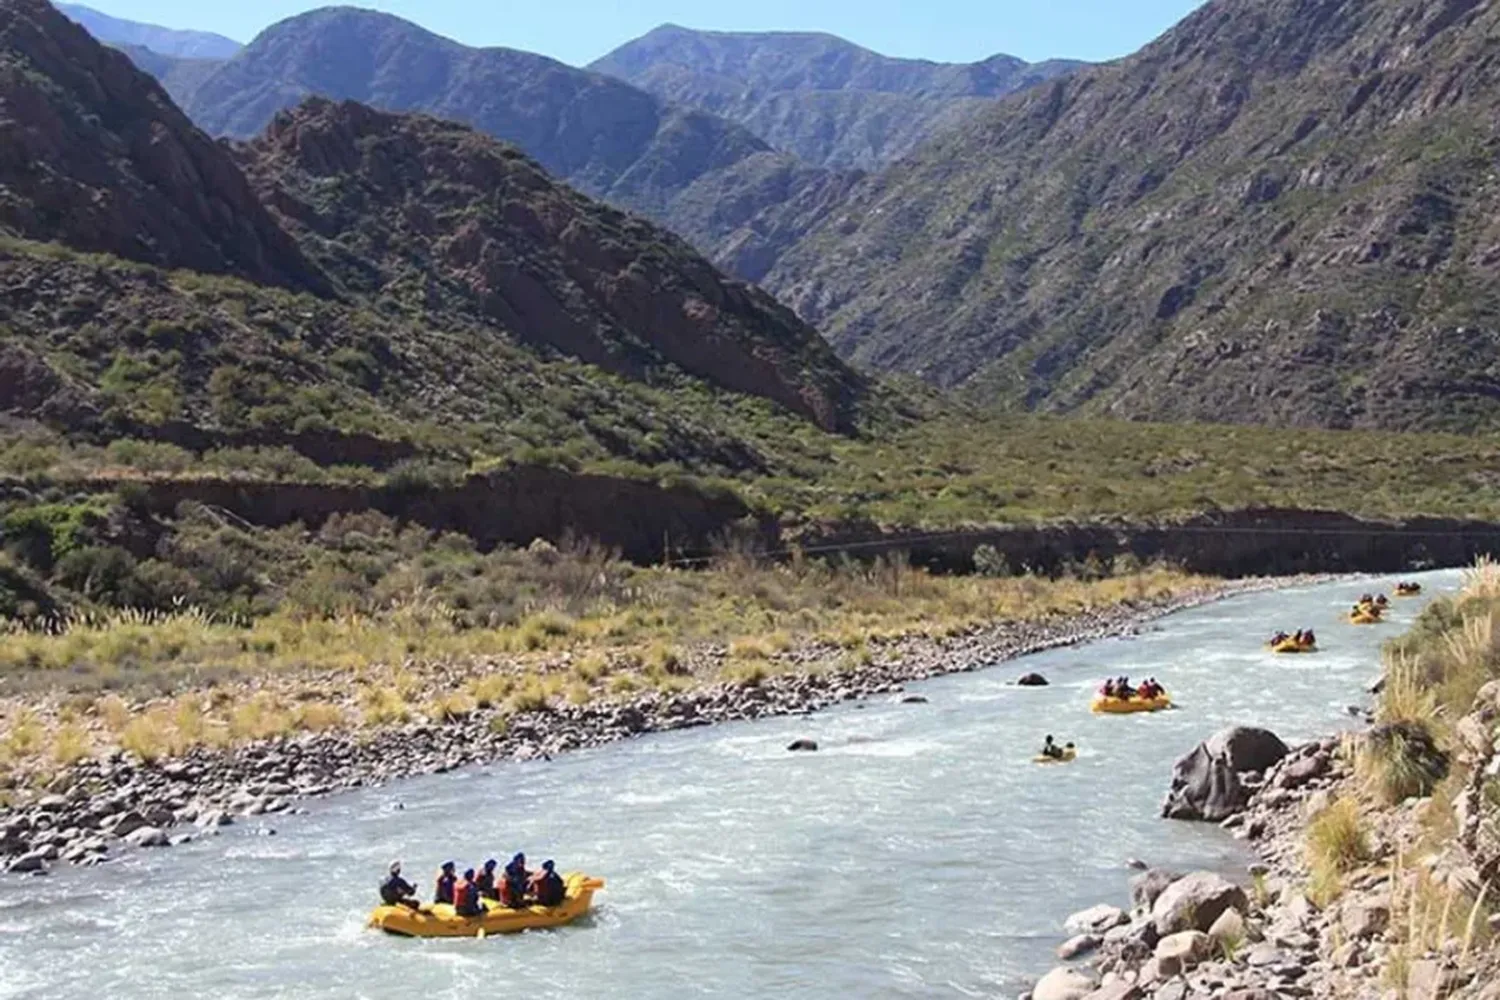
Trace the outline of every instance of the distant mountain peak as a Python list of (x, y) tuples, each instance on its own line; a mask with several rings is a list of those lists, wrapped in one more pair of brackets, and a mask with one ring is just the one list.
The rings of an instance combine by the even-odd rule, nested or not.
[(166, 56), (193, 59), (228, 59), (243, 47), (235, 40), (210, 32), (175, 29), (117, 18), (83, 5), (59, 3), (55, 6), (66, 16), (84, 26), (96, 39), (111, 45), (138, 46)]

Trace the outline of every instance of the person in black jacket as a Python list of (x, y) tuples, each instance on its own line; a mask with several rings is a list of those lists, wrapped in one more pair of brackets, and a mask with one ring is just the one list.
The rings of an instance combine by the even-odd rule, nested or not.
[(393, 861), (390, 866), (388, 877), (382, 881), (379, 890), (382, 901), (385, 905), (400, 905), (415, 909), (420, 905), (415, 896), (415, 887), (402, 878), (400, 861)]
[(532, 890), (539, 905), (548, 907), (560, 905), (565, 897), (566, 888), (563, 880), (555, 871), (553, 860), (548, 860), (543, 863), (541, 871), (534, 877)]
[(497, 859), (488, 859), (476, 877), (476, 883), (481, 897), (490, 900), (499, 900), (499, 893), (496, 879)]
[(442, 866), (435, 885), (434, 902), (452, 904), (454, 900), (454, 890), (456, 883), (455, 862), (447, 861)]

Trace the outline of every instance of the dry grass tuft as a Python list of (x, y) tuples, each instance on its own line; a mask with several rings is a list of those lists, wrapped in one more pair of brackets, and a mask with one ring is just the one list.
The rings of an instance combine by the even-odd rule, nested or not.
[(1344, 875), (1367, 860), (1370, 854), (1368, 838), (1358, 803), (1353, 798), (1345, 797), (1336, 800), (1312, 819), (1308, 826), (1306, 837), (1307, 858), (1310, 871), (1309, 897), (1318, 906), (1326, 906), (1340, 895)]

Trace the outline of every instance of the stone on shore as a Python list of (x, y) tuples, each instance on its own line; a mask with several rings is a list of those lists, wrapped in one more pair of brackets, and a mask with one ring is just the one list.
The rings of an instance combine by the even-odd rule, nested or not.
[(1141, 874), (1131, 878), (1129, 883), (1133, 907), (1149, 908), (1154, 905), (1158, 897), (1173, 883), (1182, 878), (1182, 874), (1164, 869), (1149, 869)]
[(1162, 814), (1165, 818), (1219, 822), (1241, 811), (1249, 804), (1250, 792), (1241, 775), (1261, 774), (1282, 760), (1289, 752), (1284, 742), (1268, 730), (1251, 727), (1230, 727), (1219, 732), (1200, 744), (1174, 764), (1170, 789), (1162, 808)]
[(1106, 904), (1100, 904), (1071, 915), (1065, 920), (1064, 927), (1068, 932), (1101, 934), (1115, 927), (1128, 923), (1128, 917), (1120, 908)]
[(1277, 763), (1289, 753), (1289, 749), (1284, 742), (1271, 731), (1256, 727), (1234, 726), (1219, 731), (1205, 742), (1210, 753), (1227, 761), (1230, 767), (1237, 772), (1264, 772)]
[(1097, 934), (1085, 933), (1076, 935), (1066, 941), (1056, 949), (1056, 955), (1060, 960), (1067, 961), (1073, 960), (1098, 949), (1103, 940)]
[(1042, 978), (1031, 991), (1032, 1000), (1081, 1000), (1098, 988), (1098, 980), (1078, 970), (1065, 966), (1055, 968)]
[(1163, 937), (1156, 946), (1154, 956), (1159, 974), (1165, 978), (1187, 972), (1212, 955), (1213, 944), (1211, 938), (1205, 933), (1194, 930), (1188, 930)]
[(1157, 899), (1152, 908), (1152, 918), (1159, 935), (1164, 938), (1183, 931), (1194, 930), (1206, 933), (1226, 910), (1233, 908), (1245, 913), (1248, 908), (1248, 900), (1242, 888), (1216, 874), (1208, 872), (1197, 872), (1188, 875), (1170, 885)]
[(125, 842), (131, 846), (139, 848), (154, 847), (170, 847), (170, 838), (161, 828), (144, 826), (134, 830), (124, 838)]

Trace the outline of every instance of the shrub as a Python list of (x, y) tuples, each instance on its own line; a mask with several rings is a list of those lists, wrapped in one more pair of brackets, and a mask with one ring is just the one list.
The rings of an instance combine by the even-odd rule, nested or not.
[(77, 723), (69, 722), (59, 728), (54, 737), (52, 754), (55, 761), (63, 767), (67, 767), (89, 756), (91, 745), (87, 731)]
[(1320, 906), (1327, 905), (1341, 893), (1343, 875), (1369, 858), (1370, 851), (1363, 820), (1357, 802), (1351, 798), (1345, 797), (1336, 800), (1315, 816), (1309, 824), (1306, 836), (1306, 846), (1311, 879), (1309, 897)]
[(1373, 793), (1388, 804), (1397, 804), (1409, 798), (1429, 796), (1448, 773), (1450, 765), (1449, 756), (1438, 747), (1426, 725), (1420, 721), (1383, 722), (1367, 732), (1359, 752), (1358, 763)]

